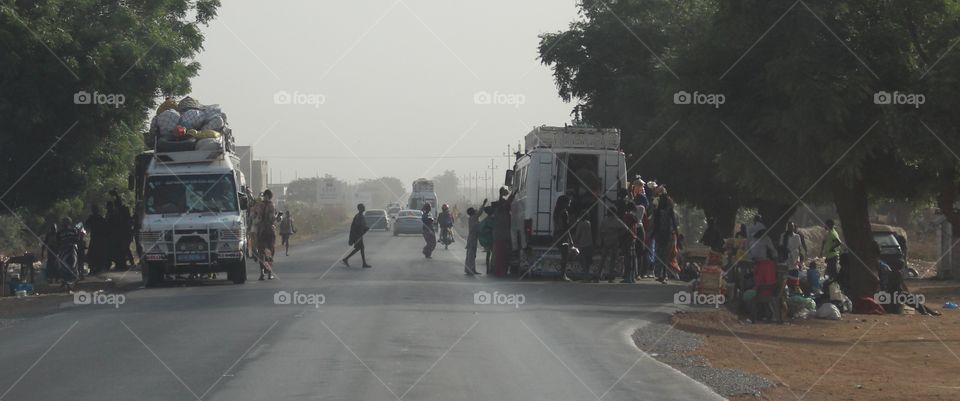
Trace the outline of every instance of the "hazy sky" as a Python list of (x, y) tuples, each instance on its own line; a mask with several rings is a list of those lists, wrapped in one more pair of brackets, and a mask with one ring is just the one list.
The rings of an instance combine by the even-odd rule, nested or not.
[[(538, 34), (562, 30), (577, 17), (575, 0), (512, 0), (460, 1), (442, 0), (270, 1), (226, 0), (217, 18), (206, 31), (205, 50), (197, 60), (204, 66), (193, 82), (194, 96), (203, 102), (221, 104), (241, 145), (253, 144), (255, 158), (268, 160), (277, 181), (328, 173), (349, 180), (379, 176), (396, 176), (406, 184), (421, 176), (431, 177), (451, 168), (459, 174), (481, 172), (495, 159), (498, 177), (502, 177), (507, 144), (515, 145), (536, 124), (562, 125), (570, 119), (571, 106), (559, 100), (549, 69), (537, 61)], [(277, 93), (295, 95), (290, 104), (276, 103)]]

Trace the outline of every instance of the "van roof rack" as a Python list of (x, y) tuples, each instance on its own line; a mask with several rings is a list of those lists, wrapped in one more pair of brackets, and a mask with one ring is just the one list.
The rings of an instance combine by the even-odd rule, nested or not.
[(169, 152), (156, 152), (154, 155), (155, 159), (165, 164), (177, 164), (202, 163), (214, 161), (223, 158), (225, 154), (221, 148), (217, 150), (200, 150)]

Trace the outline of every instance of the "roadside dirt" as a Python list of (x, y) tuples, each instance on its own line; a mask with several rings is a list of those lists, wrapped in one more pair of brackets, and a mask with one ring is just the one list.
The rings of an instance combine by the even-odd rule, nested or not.
[(730, 400), (960, 400), (960, 309), (941, 309), (945, 301), (960, 302), (960, 283), (918, 280), (909, 282), (912, 292), (926, 295), (927, 304), (942, 312), (942, 317), (915, 315), (844, 315), (842, 322), (813, 319), (793, 321), (784, 325), (747, 323), (725, 309), (679, 313), (674, 316), (675, 329), (700, 334), (705, 338), (704, 345), (689, 355), (705, 358), (715, 368), (737, 369), (765, 377), (777, 385), (760, 390), (760, 397), (738, 395)]

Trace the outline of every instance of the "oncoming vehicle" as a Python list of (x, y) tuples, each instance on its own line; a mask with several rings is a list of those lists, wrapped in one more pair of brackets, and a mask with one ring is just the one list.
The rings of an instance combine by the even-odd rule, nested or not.
[(142, 278), (145, 286), (152, 287), (162, 282), (167, 274), (209, 273), (226, 272), (228, 279), (237, 284), (246, 282), (246, 259), (242, 251), (246, 246), (245, 213), (247, 198), (243, 191), (244, 177), (236, 167), (240, 161), (236, 154), (222, 148), (218, 151), (201, 150), (159, 153), (150, 150), (138, 156), (131, 186), (136, 193), (139, 224), (139, 236), (143, 252)]
[(571, 211), (580, 214), (587, 214), (595, 231), (608, 205), (604, 199), (617, 199), (618, 189), (627, 187), (627, 176), (624, 152), (620, 148), (620, 132), (616, 129), (603, 129), (587, 127), (559, 127), (541, 126), (533, 129), (525, 138), (525, 153), (518, 153), (514, 169), (507, 171), (506, 182), (516, 196), (511, 209), (512, 218), (511, 225), (512, 248), (528, 250), (520, 264), (534, 273), (540, 273), (558, 266), (559, 251), (553, 242), (553, 212), (557, 199), (565, 193), (571, 200)]
[(408, 201), (407, 209), (416, 210), (422, 210), (424, 204), (428, 202), (431, 206), (431, 215), (436, 218), (438, 211), (438, 200), (433, 181), (423, 178), (421, 178), (414, 181), (412, 185), (412, 191)]
[(402, 208), (398, 206), (392, 206), (387, 208), (387, 214), (389, 219), (391, 220), (395, 220), (397, 216), (397, 215)]
[(372, 209), (364, 211), (364, 218), (369, 229), (382, 229), (386, 231), (389, 230), (389, 222), (386, 211), (382, 209)]
[(400, 210), (393, 225), (393, 235), (397, 236), (401, 234), (421, 234), (423, 225), (422, 220), (422, 211), (418, 210)]

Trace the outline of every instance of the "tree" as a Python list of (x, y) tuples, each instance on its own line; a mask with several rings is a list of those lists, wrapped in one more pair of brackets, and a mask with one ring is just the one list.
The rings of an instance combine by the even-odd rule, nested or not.
[(581, 3), (581, 20), (571, 24), (567, 31), (541, 35), (539, 47), (540, 59), (545, 64), (552, 67), (559, 94), (563, 100), (576, 103), (572, 112), (578, 119), (595, 126), (620, 128), (623, 136), (623, 146), (630, 155), (627, 164), (633, 167), (628, 173), (667, 184), (671, 194), (679, 201), (703, 208), (707, 216), (715, 218), (722, 233), (732, 234), (738, 208), (751, 200), (745, 193), (736, 191), (731, 182), (721, 175), (705, 173), (717, 171), (715, 150), (701, 145), (689, 127), (671, 110), (673, 105), (663, 102), (668, 90), (686, 78), (674, 71), (678, 52), (696, 42), (705, 32), (694, 28), (703, 26), (713, 15), (715, 5), (710, 1), (624, 1), (616, 2), (589, 0)]
[[(920, 21), (951, 39), (958, 37), (955, 27), (958, 20), (955, 8), (943, 1), (893, 2), (856, 1), (795, 3), (787, 0), (763, 2), (745, 0), (724, 2), (708, 29), (707, 41), (691, 49), (684, 63), (701, 72), (694, 79), (696, 86), (727, 96), (728, 103), (717, 109), (686, 107), (688, 118), (703, 121), (720, 120), (727, 133), (702, 143), (720, 150), (719, 172), (764, 199), (792, 202), (802, 208), (809, 201), (832, 201), (836, 206), (846, 244), (853, 255), (850, 266), (854, 297), (872, 296), (877, 289), (876, 260), (870, 226), (868, 205), (872, 196), (924, 197), (929, 195), (920, 189), (928, 176), (918, 166), (917, 149), (911, 145), (921, 124), (913, 125), (917, 109), (907, 105), (878, 105), (876, 96), (889, 89), (905, 93), (919, 93), (922, 71), (918, 66), (918, 51), (908, 26)], [(938, 49), (937, 54), (944, 54), (945, 46)]]
[(87, 200), (104, 197), (107, 188), (124, 187), (133, 156), (142, 149), (142, 133), (150, 110), (161, 94), (180, 95), (190, 93), (190, 79), (196, 75), (200, 67), (193, 59), (202, 48), (203, 38), (199, 28), (215, 18), (220, 0), (122, 1), (93, 1), (37, 0), (4, 3), (0, 8), (0, 58), (0, 84), (4, 89), (0, 94), (0, 164), (1, 201), (13, 209), (24, 207), (36, 212), (78, 197)]
[(447, 203), (451, 204), (456, 202), (460, 199), (459, 180), (454, 170), (446, 170), (441, 174), (433, 177), (436, 192), (440, 203)]
[(375, 207), (381, 207), (391, 203), (396, 203), (406, 204), (405, 199), (403, 199), (404, 187), (402, 183), (399, 179), (392, 177), (382, 177), (375, 179), (362, 180), (357, 189), (359, 191), (372, 193), (373, 200)]

